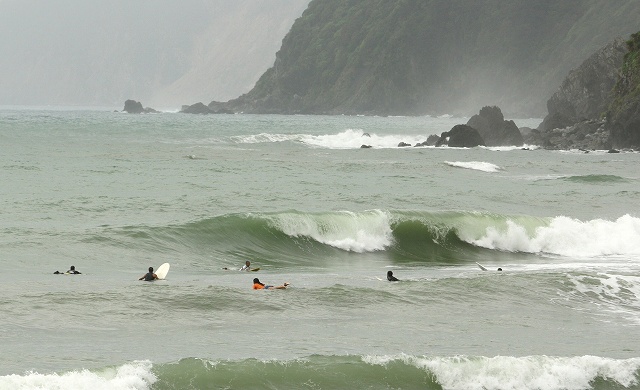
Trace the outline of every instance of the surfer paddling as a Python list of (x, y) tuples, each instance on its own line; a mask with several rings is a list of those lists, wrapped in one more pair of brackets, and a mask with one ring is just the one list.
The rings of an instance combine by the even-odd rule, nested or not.
[[(251, 262), (247, 260), (243, 266), (239, 269), (237, 270), (242, 271), (252, 271), (254, 272), (260, 270), (260, 268), (251, 268)], [(224, 270), (234, 270), (234, 269), (226, 267), (221, 268)]]
[(258, 278), (254, 278), (253, 281), (253, 288), (254, 290), (267, 289), (286, 289), (289, 285), (290, 284), (286, 282), (279, 286), (265, 285), (266, 284), (260, 282)]
[(393, 272), (389, 270), (387, 273), (387, 280), (392, 282), (399, 281), (393, 274)]

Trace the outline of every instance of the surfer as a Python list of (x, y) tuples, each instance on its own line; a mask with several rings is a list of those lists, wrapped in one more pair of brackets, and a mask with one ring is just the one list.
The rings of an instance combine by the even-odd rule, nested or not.
[[(247, 260), (243, 266), (239, 269), (237, 270), (242, 271), (257, 271), (261, 269), (259, 268), (251, 268), (251, 264), (250, 261)], [(226, 270), (233, 270), (232, 268), (224, 267), (221, 269)]]
[(262, 289), (286, 289), (289, 284), (290, 283), (285, 282), (285, 283), (279, 286), (266, 285), (260, 282), (258, 278), (254, 278), (253, 281), (253, 289), (257, 290)]
[(148, 271), (150, 271), (144, 275), (137, 280), (152, 281), (158, 279), (158, 277), (154, 272), (153, 267), (149, 267)]
[(394, 275), (393, 277), (393, 273), (392, 271), (388, 271), (387, 274), (387, 280), (390, 281), (399, 281), (399, 279), (397, 279)]
[(54, 274), (82, 274), (79, 271), (75, 270), (75, 266), (71, 266), (69, 270), (64, 273), (58, 272), (60, 271), (55, 271)]

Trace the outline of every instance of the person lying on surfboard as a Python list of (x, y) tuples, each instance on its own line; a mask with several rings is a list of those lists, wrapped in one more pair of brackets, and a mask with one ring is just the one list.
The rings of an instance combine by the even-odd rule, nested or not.
[(393, 277), (393, 273), (392, 271), (388, 271), (387, 274), (387, 280), (390, 281), (399, 281), (399, 279), (397, 279), (394, 275)]
[(254, 278), (253, 281), (253, 289), (257, 290), (262, 289), (286, 289), (289, 284), (290, 283), (285, 282), (285, 283), (279, 286), (266, 285), (260, 282), (258, 278)]
[(148, 271), (150, 271), (138, 279), (141, 280), (148, 281), (152, 281), (158, 279), (158, 277), (154, 272), (153, 267), (149, 267)]
[(55, 271), (54, 274), (82, 274), (79, 271), (75, 270), (75, 266), (71, 266), (69, 270), (64, 273), (58, 272), (60, 271)]
[[(256, 268), (251, 268), (250, 264), (251, 265), (250, 261), (246, 261), (244, 265), (239, 269), (237, 270), (242, 271), (254, 271), (252, 272), (259, 271), (260, 269), (260, 267)], [(234, 270), (234, 269), (226, 267), (221, 268), (224, 270)]]

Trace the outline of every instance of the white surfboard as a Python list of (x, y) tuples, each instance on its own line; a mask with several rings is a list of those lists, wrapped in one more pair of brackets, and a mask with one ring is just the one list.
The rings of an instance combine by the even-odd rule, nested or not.
[(483, 266), (477, 262), (476, 263), (479, 267), (481, 270), (486, 271), (488, 270)]
[(169, 263), (165, 263), (158, 267), (158, 268), (155, 272), (156, 276), (161, 280), (166, 278), (167, 273), (168, 273), (170, 268), (170, 264)]

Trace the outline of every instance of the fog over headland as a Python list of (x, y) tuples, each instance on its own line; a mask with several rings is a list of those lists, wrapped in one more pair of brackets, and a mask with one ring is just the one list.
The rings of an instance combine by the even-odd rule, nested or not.
[(272, 66), (283, 38), (293, 23), (303, 12), (310, 0), (184, 0), (180, 2), (161, 0), (126, 1), (122, 0), (100, 1), (62, 0), (58, 1), (0, 0), (0, 105), (68, 105), (121, 107), (124, 101), (129, 98), (142, 101), (145, 106), (168, 108), (201, 101), (228, 100), (250, 90), (265, 70)]

